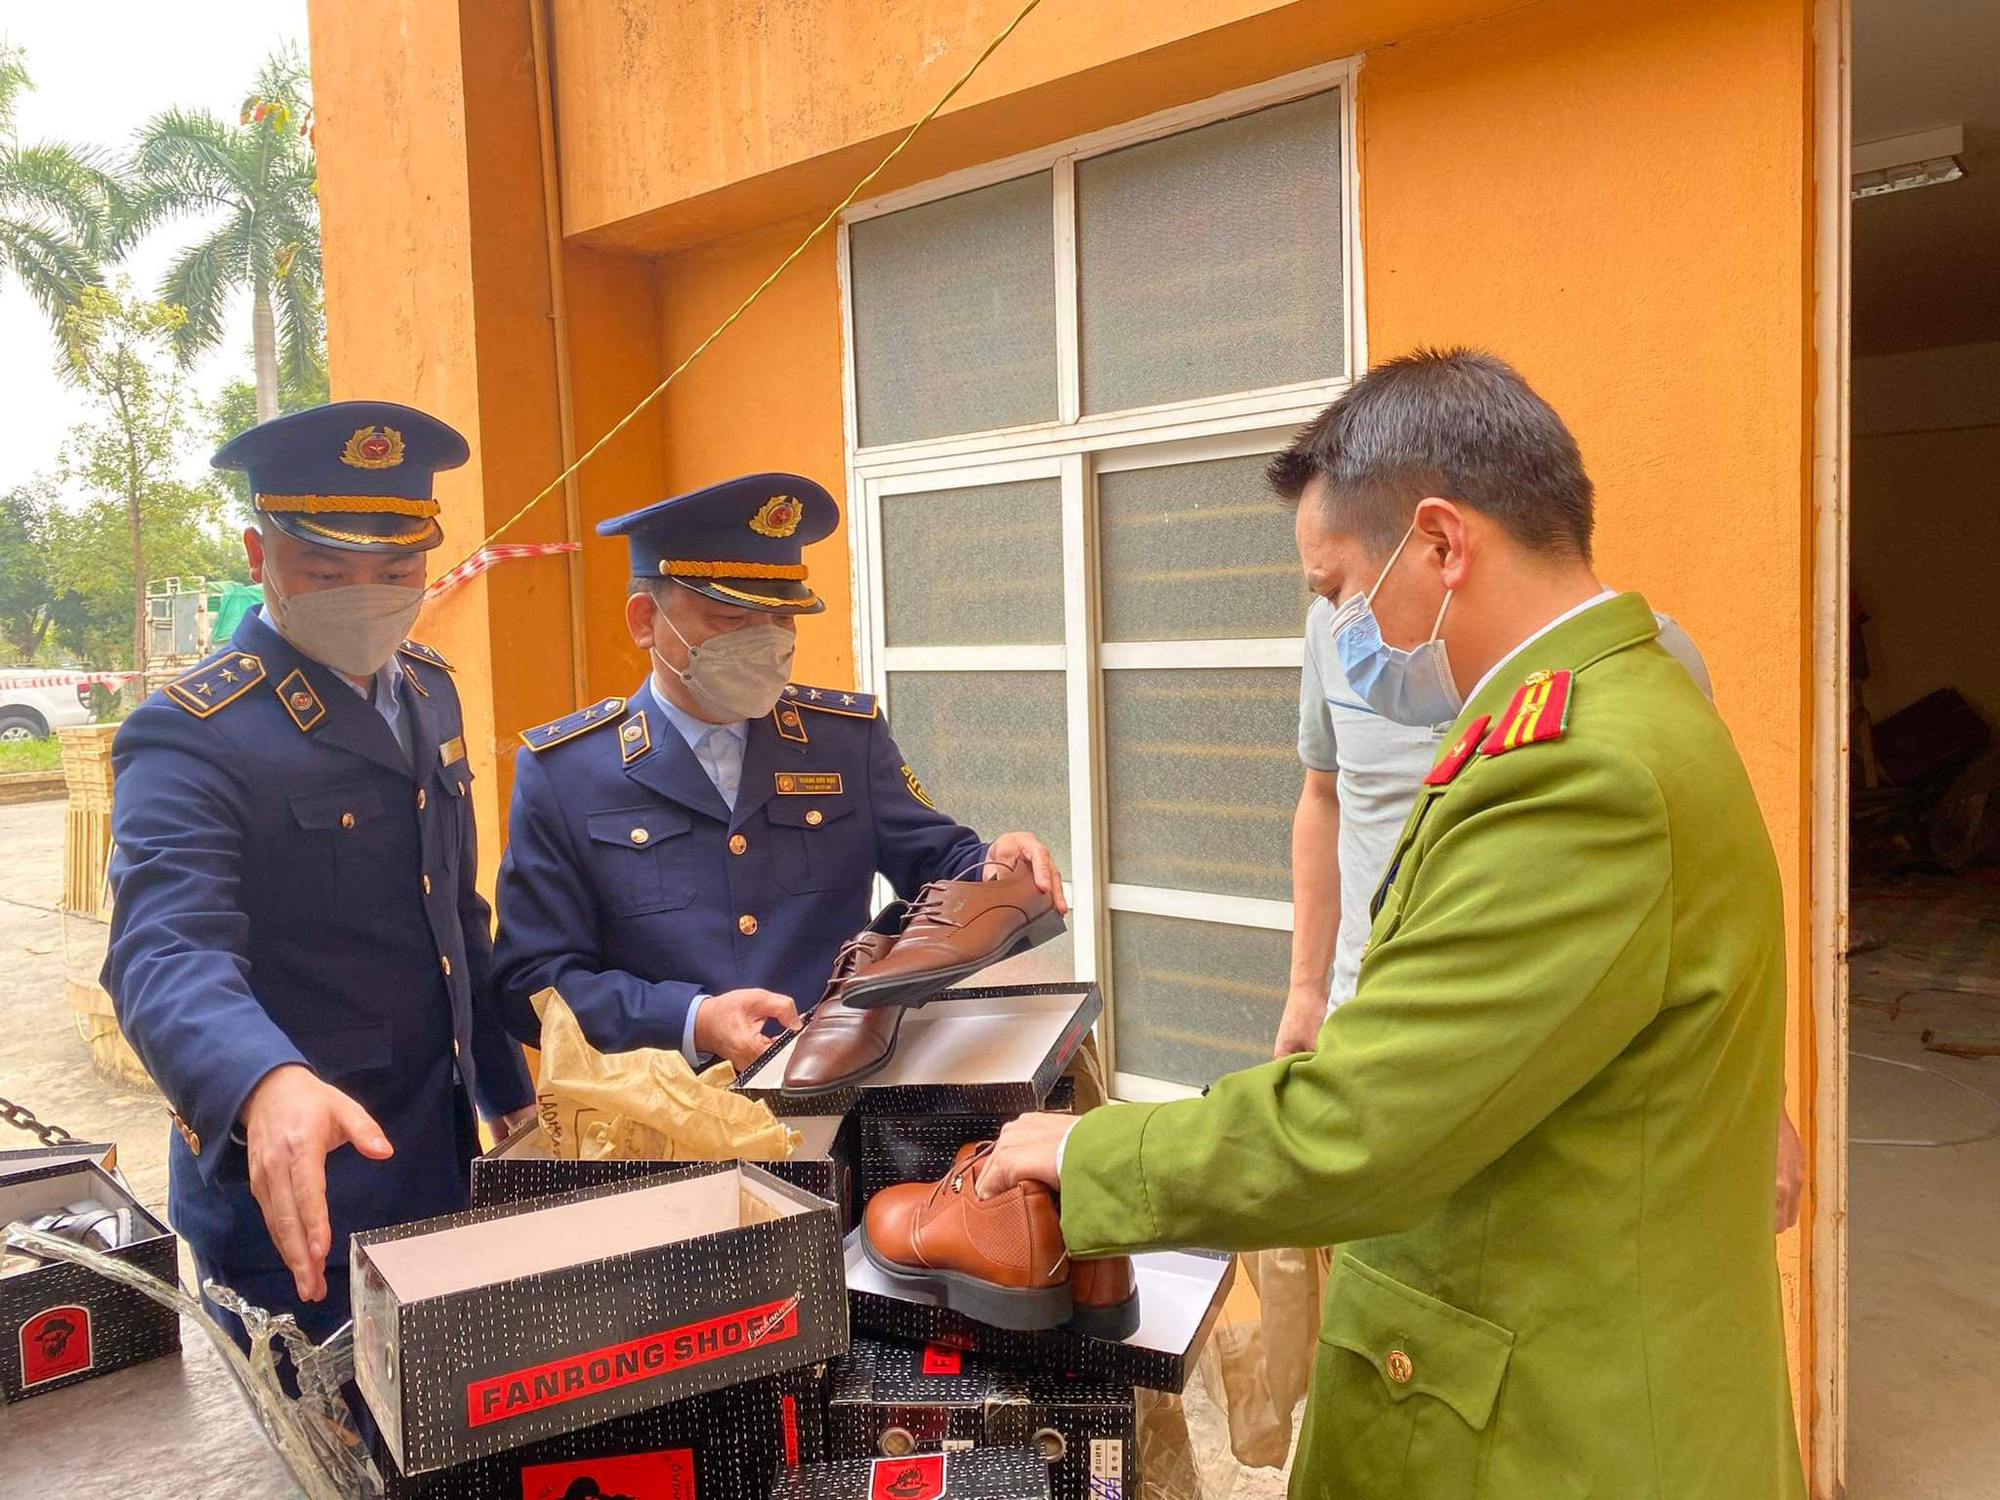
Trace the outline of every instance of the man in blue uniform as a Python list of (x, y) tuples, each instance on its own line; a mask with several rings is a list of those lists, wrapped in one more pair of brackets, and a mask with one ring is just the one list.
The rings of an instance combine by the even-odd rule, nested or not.
[(835, 530), (839, 512), (826, 489), (801, 476), (766, 472), (725, 481), (599, 524), (599, 533), (627, 537), (633, 577), (625, 621), (653, 671), (629, 698), (612, 698), (523, 733), (499, 886), (495, 976), (510, 1025), (527, 1041), (538, 1035), (530, 998), (547, 986), (559, 991), (593, 1045), (610, 1052), (651, 1045), (746, 1065), (767, 1047), (766, 1022), (791, 1027), (820, 997), (839, 947), (868, 921), (871, 884), (879, 871), (906, 898), (930, 880), (992, 873), (1026, 857), (1040, 887), (1063, 905), (1059, 875), (1043, 841), (1028, 832), (1007, 833), (990, 844), (937, 809), (892, 739), (871, 695), (789, 682), (798, 618), (825, 608), (807, 584), (801, 549)]
[(173, 1109), (169, 1211), (203, 1273), (322, 1338), (348, 1319), (346, 1260), (350, 1233), (465, 1207), (468, 1159), (478, 1148), (472, 1105), (508, 1124), (533, 1108), (523, 1056), (487, 1007), (491, 912), (478, 893), (464, 725), (448, 662), (404, 637), (420, 606), (427, 552), (441, 541), (432, 474), (464, 463), (468, 445), (451, 427), (406, 406), (345, 401), (263, 423), (217, 452), (216, 467), (247, 470), (260, 522), (244, 535), (251, 575), (264, 585), (266, 608), (244, 618), (228, 647), (145, 701), (115, 739), (114, 912), (104, 978), (123, 1029)]

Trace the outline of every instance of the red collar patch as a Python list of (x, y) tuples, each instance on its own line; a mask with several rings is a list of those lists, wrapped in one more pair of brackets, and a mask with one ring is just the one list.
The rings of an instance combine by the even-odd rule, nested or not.
[(1529, 744), (1559, 739), (1564, 735), (1571, 698), (1572, 671), (1537, 671), (1518, 690), (1481, 748), (1483, 755), (1492, 756)]
[(1491, 721), (1491, 716), (1483, 715), (1471, 723), (1449, 752), (1438, 761), (1422, 780), (1425, 786), (1441, 786), (1449, 784), (1472, 757)]

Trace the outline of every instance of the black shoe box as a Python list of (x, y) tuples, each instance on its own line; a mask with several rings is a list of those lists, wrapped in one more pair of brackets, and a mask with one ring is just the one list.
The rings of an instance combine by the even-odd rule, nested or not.
[(993, 1448), (946, 1453), (914, 1454), (907, 1457), (846, 1460), (806, 1466), (780, 1475), (770, 1492), (771, 1500), (1049, 1500), (1047, 1464), (1032, 1450)]
[[(179, 1315), (138, 1291), (67, 1261), (48, 1260), (0, 1278), (0, 1397), (9, 1403), (55, 1390), (177, 1351), (181, 1347)], [(122, 1184), (88, 1158), (23, 1156), (0, 1166), (0, 1225), (31, 1221), (85, 1199), (132, 1212), (135, 1238), (106, 1254), (171, 1284), (178, 1281), (178, 1241), (168, 1227), (146, 1211)], [(95, 1148), (76, 1147), (69, 1151), (95, 1152)]]
[(383, 1482), (383, 1500), (567, 1500), (580, 1495), (644, 1500), (765, 1500), (780, 1469), (825, 1460), (823, 1416), (829, 1373), (823, 1364), (681, 1400), (428, 1474), (405, 1477), (379, 1445), (373, 1455)]
[[(510, 1204), (532, 1197), (627, 1182), (699, 1164), (694, 1162), (627, 1159), (578, 1160), (557, 1158), (542, 1126), (535, 1122), (522, 1128), (471, 1163), (471, 1200), (474, 1208)], [(786, 1124), (805, 1137), (790, 1158), (754, 1165), (836, 1206), (843, 1235), (855, 1226), (859, 1209), (857, 1148), (860, 1122), (840, 1115), (787, 1117)]]
[(1011, 1117), (1043, 1107), (1103, 1008), (1096, 984), (1064, 982), (949, 990), (901, 1020), (894, 1054), (880, 1070), (852, 1086), (816, 1095), (785, 1094), (782, 1083), (798, 1032), (788, 1032), (737, 1077), (730, 1088), (764, 1102), (779, 1116), (843, 1113), (908, 1117), (934, 1115)]
[(858, 1230), (846, 1244), (846, 1281), (852, 1326), (856, 1333), (905, 1342), (941, 1344), (978, 1353), (990, 1362), (1050, 1371), (1056, 1374), (1177, 1393), (1184, 1389), (1226, 1299), (1234, 1275), (1234, 1257), (1207, 1251), (1155, 1251), (1132, 1256), (1139, 1305), (1138, 1329), (1122, 1341), (1095, 1337), (1064, 1327), (1041, 1331), (1001, 1330), (945, 1305), (936, 1293), (893, 1281), (865, 1257)]
[(827, 1445), (831, 1458), (903, 1457), (913, 1453), (949, 1452), (975, 1448), (1029, 1448), (1048, 1463), (1051, 1500), (1091, 1500), (1137, 1493), (1133, 1387), (993, 1364), (976, 1354), (940, 1345), (918, 1346), (856, 1336), (834, 1371), (827, 1410)]
[(846, 1351), (848, 1333), (840, 1245), (833, 1206), (745, 1163), (702, 1166), (354, 1235), (350, 1255), (357, 1383), (398, 1469), (413, 1476), (507, 1451), (713, 1390), (823, 1362)]

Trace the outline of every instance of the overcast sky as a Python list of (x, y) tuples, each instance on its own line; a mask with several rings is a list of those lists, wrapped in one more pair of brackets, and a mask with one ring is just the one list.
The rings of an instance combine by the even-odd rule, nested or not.
[[(25, 49), (35, 87), (22, 104), (16, 128), (23, 144), (43, 139), (124, 148), (142, 122), (171, 105), (206, 108), (228, 119), (235, 119), (263, 61), (275, 47), (290, 41), (303, 53), (307, 42), (306, 0), (200, 0), (199, 4), (138, 0), (92, 0), (86, 4), (36, 0), (0, 0), (0, 39)], [(51, 335), (39, 309), (9, 276), (0, 274), (0, 492), (52, 467), (67, 429), (86, 415), (81, 398), (53, 375)], [(248, 295), (232, 309), (229, 336), (192, 371), (191, 389), (207, 400), (231, 377), (251, 378)], [(174, 254), (200, 231), (195, 220), (167, 224), (134, 249), (121, 267), (140, 291), (153, 292)], [(201, 437), (190, 445), (190, 472), (205, 471), (206, 423), (192, 411), (189, 422)]]

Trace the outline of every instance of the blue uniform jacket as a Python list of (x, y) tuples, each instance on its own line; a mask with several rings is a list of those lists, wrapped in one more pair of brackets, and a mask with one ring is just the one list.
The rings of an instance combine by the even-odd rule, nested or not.
[(523, 734), (510, 810), (510, 837), (499, 875), (495, 981), (509, 1026), (529, 1043), (540, 1035), (529, 997), (550, 986), (561, 994), (592, 1044), (604, 1051), (680, 1047), (688, 1004), (695, 995), (755, 986), (786, 994), (803, 1010), (818, 1002), (838, 948), (869, 920), (872, 880), (879, 870), (904, 897), (930, 880), (963, 873), (985, 857), (980, 837), (934, 809), (866, 694), (793, 686), (772, 714), (751, 722), (733, 816), (684, 739), (660, 711), (648, 682), (628, 700), (612, 698)]
[(469, 1154), (477, 1148), (466, 1089), (491, 1117), (533, 1100), (522, 1055), (487, 1009), (491, 911), (475, 889), (475, 838), (459, 701), (447, 667), (429, 648), (407, 644), (399, 654), (417, 770), (378, 711), (328, 668), (303, 657), (254, 614), (240, 625), (230, 648), (151, 697), (125, 722), (114, 743), (114, 914), (103, 977), (124, 1032), (171, 1105), (180, 1137), (169, 1144), (172, 1222), (209, 1264), (247, 1272), (282, 1266), (249, 1190), (238, 1117), (251, 1088), (276, 1065), (302, 1062), (369, 1110), (394, 1146), (393, 1158), (377, 1164), (344, 1147), (326, 1159), (333, 1267), (346, 1264), (349, 1233), (464, 1208)]

